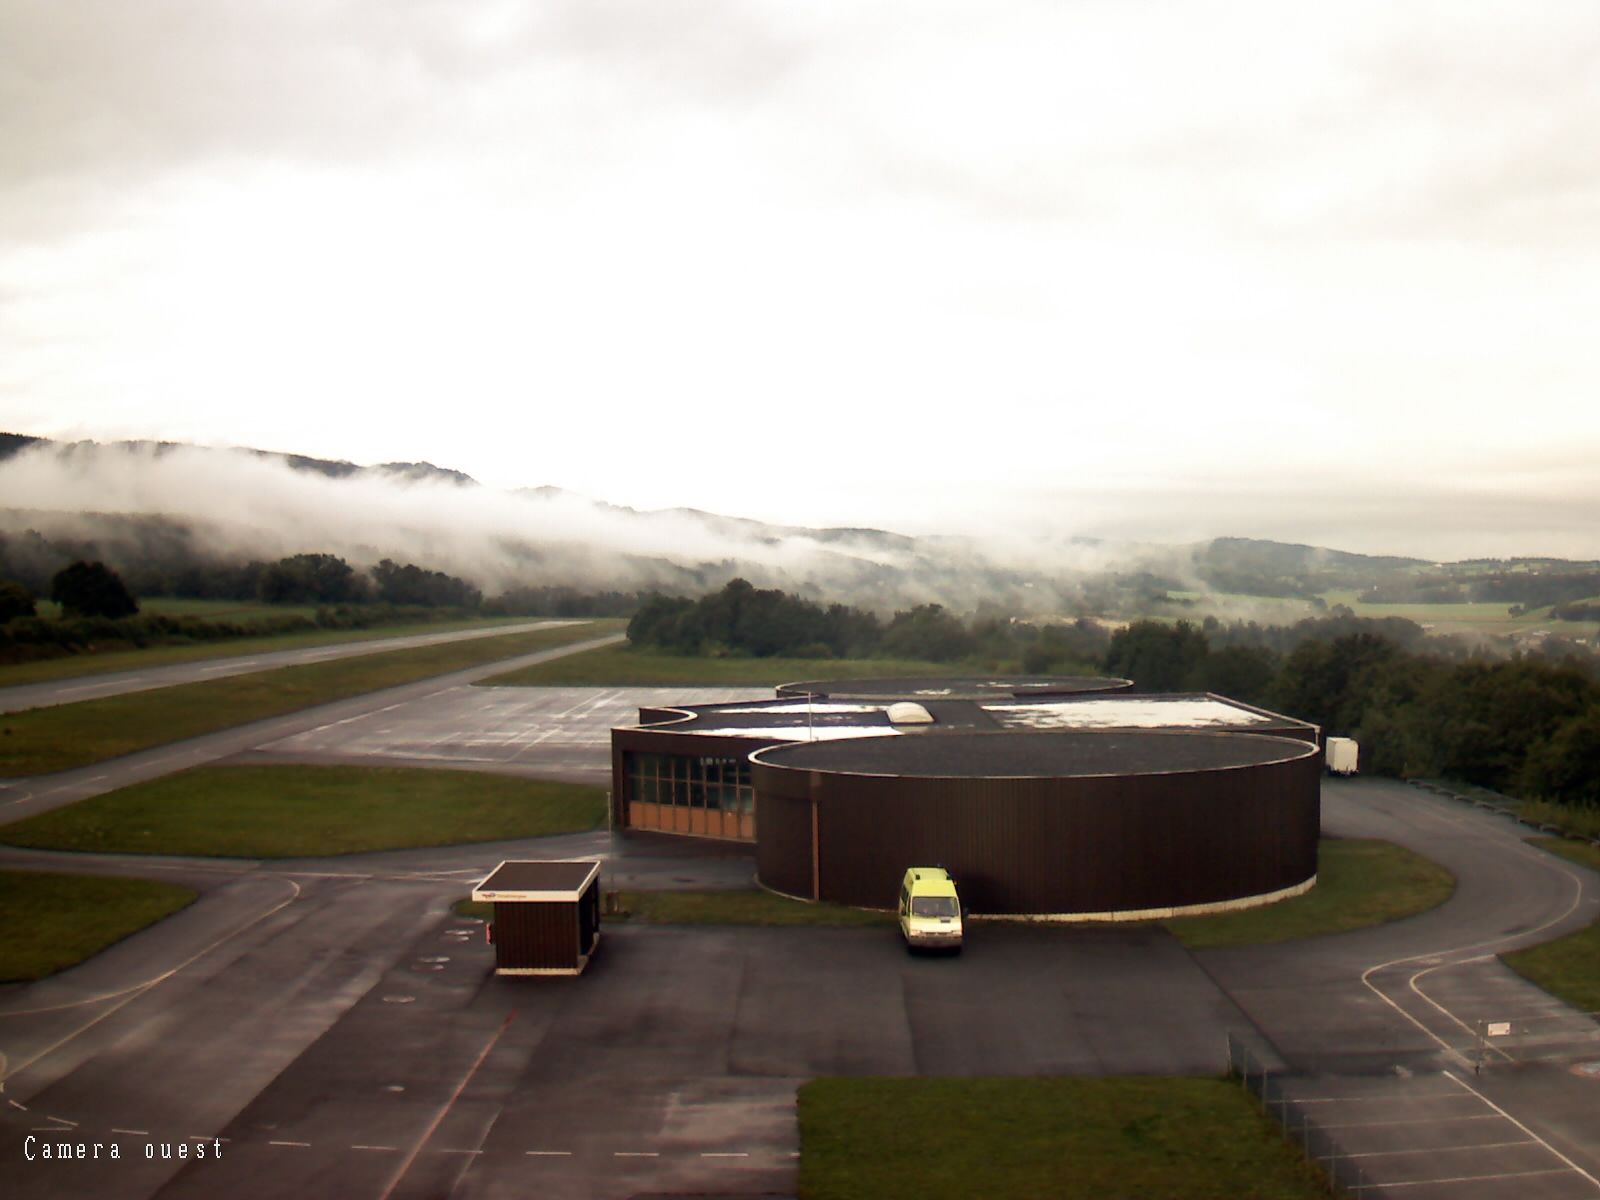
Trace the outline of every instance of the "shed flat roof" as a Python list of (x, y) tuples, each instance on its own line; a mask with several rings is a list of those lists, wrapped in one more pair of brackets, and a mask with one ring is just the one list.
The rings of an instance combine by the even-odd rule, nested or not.
[(554, 861), (508, 860), (501, 863), (473, 890), (472, 899), (480, 901), (553, 901), (576, 900), (598, 873), (601, 863), (596, 860)]
[(1320, 754), (1316, 744), (1292, 738), (1234, 732), (1140, 731), (1031, 733), (959, 733), (936, 737), (880, 738), (774, 747), (757, 752), (752, 761), (775, 767), (856, 774), (927, 778), (1060, 778), (1154, 774), (1260, 765)]

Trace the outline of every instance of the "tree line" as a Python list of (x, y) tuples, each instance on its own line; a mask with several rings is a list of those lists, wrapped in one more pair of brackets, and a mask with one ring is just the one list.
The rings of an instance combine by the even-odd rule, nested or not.
[[(321, 630), (343, 630), (434, 619), (460, 613), (513, 616), (618, 616), (632, 614), (640, 599), (635, 593), (587, 593), (564, 587), (519, 587), (487, 601), (473, 583), (433, 569), (385, 559), (365, 572), (331, 554), (298, 554), (278, 560), (221, 568), (187, 596), (260, 602), (273, 606), (315, 609), (311, 612), (255, 613), (236, 619), (142, 612), (135, 591), (119, 571), (101, 561), (74, 561), (42, 579), (36, 571), (24, 573), (33, 583), (0, 575), (0, 664), (85, 652), (179, 642), (213, 641)], [(41, 595), (59, 605), (60, 617), (47, 620), (37, 614)]]
[(653, 595), (642, 601), (627, 630), (632, 643), (678, 654), (838, 658), (899, 657), (1037, 674), (1101, 673), (1131, 679), (1141, 692), (1207, 691), (1313, 722), (1330, 735), (1355, 737), (1362, 745), (1362, 770), (1393, 776), (1446, 777), (1563, 804), (1600, 805), (1600, 659), (1569, 642), (1557, 653), (1488, 657), (1461, 642), (1430, 637), (1418, 624), (1401, 618), (1364, 619), (1344, 610), (1286, 625), (1138, 621), (1112, 633), (1093, 621), (1040, 625), (981, 613), (966, 621), (932, 603), (897, 612), (889, 620), (840, 604), (824, 605), (738, 580), (699, 600)]
[(1141, 691), (1208, 690), (1314, 722), (1330, 735), (1354, 737), (1360, 743), (1363, 771), (1399, 777), (1445, 777), (1519, 795), (1572, 805), (1600, 806), (1600, 668), (1592, 654), (1486, 656), (1406, 630), (1399, 638), (1380, 621), (1335, 618), (1302, 624), (1292, 649), (1241, 641), (1242, 628), (1219, 629), (1217, 638), (1183, 621), (1174, 626), (1139, 621), (1114, 635), (1103, 666), (1110, 673), (1132, 678)]

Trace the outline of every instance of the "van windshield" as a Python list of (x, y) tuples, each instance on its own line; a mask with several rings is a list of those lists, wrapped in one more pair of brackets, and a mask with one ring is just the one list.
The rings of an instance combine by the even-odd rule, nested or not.
[(912, 898), (911, 915), (926, 917), (953, 917), (958, 915), (957, 901), (954, 897), (942, 896), (923, 896)]

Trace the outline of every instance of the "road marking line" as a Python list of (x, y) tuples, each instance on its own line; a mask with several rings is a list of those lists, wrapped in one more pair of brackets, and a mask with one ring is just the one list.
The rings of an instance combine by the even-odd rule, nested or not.
[(1396, 1155), (1415, 1154), (1432, 1154), (1450, 1152), (1485, 1150), (1539, 1144), (1531, 1140), (1514, 1141), (1471, 1145), (1440, 1147), (1427, 1147), (1399, 1150), (1376, 1151), (1319, 1156), (1319, 1161), (1332, 1161), (1338, 1159), (1361, 1159)]
[(149, 1131), (143, 1130), (117, 1128), (113, 1127), (111, 1132), (120, 1134), (136, 1136), (149, 1136)]
[(660, 1158), (660, 1152), (613, 1152), (613, 1157), (622, 1158)]
[(1465, 1098), (1460, 1092), (1440, 1092), (1430, 1095), (1377, 1095), (1342, 1097), (1301, 1098), (1287, 1097), (1288, 1102), (1295, 1105), (1356, 1102), (1403, 1102), (1409, 1105), (1422, 1101), (1457, 1099)]
[(745, 1152), (702, 1152), (701, 1157), (708, 1158), (722, 1158), (727, 1159), (746, 1158), (750, 1157), (749, 1153)]
[(525, 1152), (525, 1156), (544, 1157), (569, 1157), (574, 1153), (570, 1151), (554, 1151), (535, 1150)]
[[(1567, 919), (1580, 907), (1584, 899), (1584, 884), (1582, 878), (1551, 857), (1518, 841), (1513, 846), (1544, 867), (1564, 876), (1574, 885), (1575, 891), (1572, 901), (1562, 913), (1534, 929), (1442, 951), (1423, 952), (1395, 959), (1369, 967), (1360, 976), (1361, 983), (1464, 1066), (1470, 1065), (1457, 1051), (1405, 1010), (1371, 981), (1371, 976), (1387, 968), (1477, 950), (1481, 950), (1515, 941), (1524, 941)], [(1448, 812), (1435, 809), (1432, 813), (1444, 823), (1469, 832), (1467, 823), (1452, 817)], [(1460, 1023), (1459, 1019), (1427, 996), (1422, 998)], [(1484, 836), (1480, 839), (1500, 844), (1501, 839)], [(1418, 812), (1429, 812), (1429, 806), (1418, 806)], [(1417, 975), (1413, 975), (1410, 982), (1413, 986)]]
[(29, 1111), (27, 1107), (13, 1100), (8, 1100), (8, 1104), (21, 1111)]
[(1477, 1097), (1488, 1106), (1530, 1137), (1540, 1143), (1553, 1155), (1600, 1190), (1600, 1179), (1591, 1174), (1558, 1150), (1525, 1125), (1474, 1088), (1446, 1070), (1443, 1074), (1464, 1089)]
[(516, 1014), (514, 1010), (509, 1012), (500, 1026), (484, 1047), (447, 1102), (440, 1110), (398, 1169), (381, 1195), (380, 1200), (388, 1200), (425, 1146), (476, 1074), (492, 1050), (506, 1031)]
[(4, 1078), (11, 1078), (114, 1013), (134, 999), (176, 975), (215, 949), (277, 913), (300, 897), (304, 890), (291, 879), (283, 878), (292, 890), (292, 894), (282, 902), (250, 919), (238, 928), (212, 942), (178, 965), (151, 979), (123, 990), (58, 1005), (0, 1012), (0, 1018), (42, 1014), (86, 1006), (121, 997), (120, 1002), (75, 1031), (35, 1055), (20, 1066), (8, 1069)]
[(350, 1148), (353, 1150), (372, 1151), (396, 1151), (398, 1148), (394, 1146), (378, 1145), (352, 1144)]
[(78, 1123), (57, 1116), (48, 1115), (44, 1118), (70, 1127), (78, 1127)]
[(1320, 1126), (1325, 1130), (1364, 1128), (1381, 1128), (1411, 1125), (1427, 1125), (1468, 1121), (1494, 1120), (1499, 1119), (1495, 1114), (1483, 1114), (1439, 1117), (1408, 1120), (1372, 1121)]
[(1419, 1186), (1428, 1186), (1469, 1182), (1488, 1181), (1567, 1173), (1564, 1168), (1550, 1168), (1532, 1171), (1407, 1181), (1365, 1184), (1365, 1187), (1375, 1190)]
[(288, 1141), (272, 1140), (267, 1144), (275, 1146), (294, 1147), (309, 1148), (311, 1144), (309, 1143), (297, 1141)]
[(445, 1154), (476, 1155), (480, 1155), (485, 1152), (480, 1149), (441, 1149), (434, 1152)]

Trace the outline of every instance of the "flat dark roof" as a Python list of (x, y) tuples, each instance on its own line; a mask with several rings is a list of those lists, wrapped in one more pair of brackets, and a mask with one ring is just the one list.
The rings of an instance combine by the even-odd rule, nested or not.
[(512, 860), (503, 862), (474, 889), (473, 899), (557, 899), (567, 895), (574, 899), (598, 871), (600, 864), (597, 860), (573, 861), (542, 861)]
[(990, 675), (962, 677), (884, 677), (857, 679), (801, 681), (781, 685), (776, 689), (779, 696), (802, 696), (807, 694), (839, 700), (915, 701), (964, 699), (987, 700), (1011, 696), (1064, 695), (1117, 691), (1131, 686), (1130, 680), (1108, 677), (1064, 676), (1016, 676)]
[(777, 767), (844, 773), (932, 778), (1054, 778), (1150, 774), (1259, 765), (1318, 754), (1316, 745), (1302, 740), (1258, 734), (1153, 730), (1131, 731), (1032, 733), (959, 733), (933, 737), (907, 736), (804, 743), (768, 748), (753, 755), (753, 761)]
[(990, 731), (1025, 731), (1052, 732), (1124, 729), (1238, 730), (1281, 733), (1314, 730), (1315, 726), (1209, 694), (1006, 694), (989, 696), (980, 700), (924, 697), (915, 700), (934, 717), (933, 725), (895, 727), (888, 718), (889, 701), (835, 696), (810, 700), (802, 697), (675, 707), (683, 714), (646, 727), (673, 732), (705, 734), (773, 741), (803, 741), (906, 732), (944, 736), (955, 733)]

